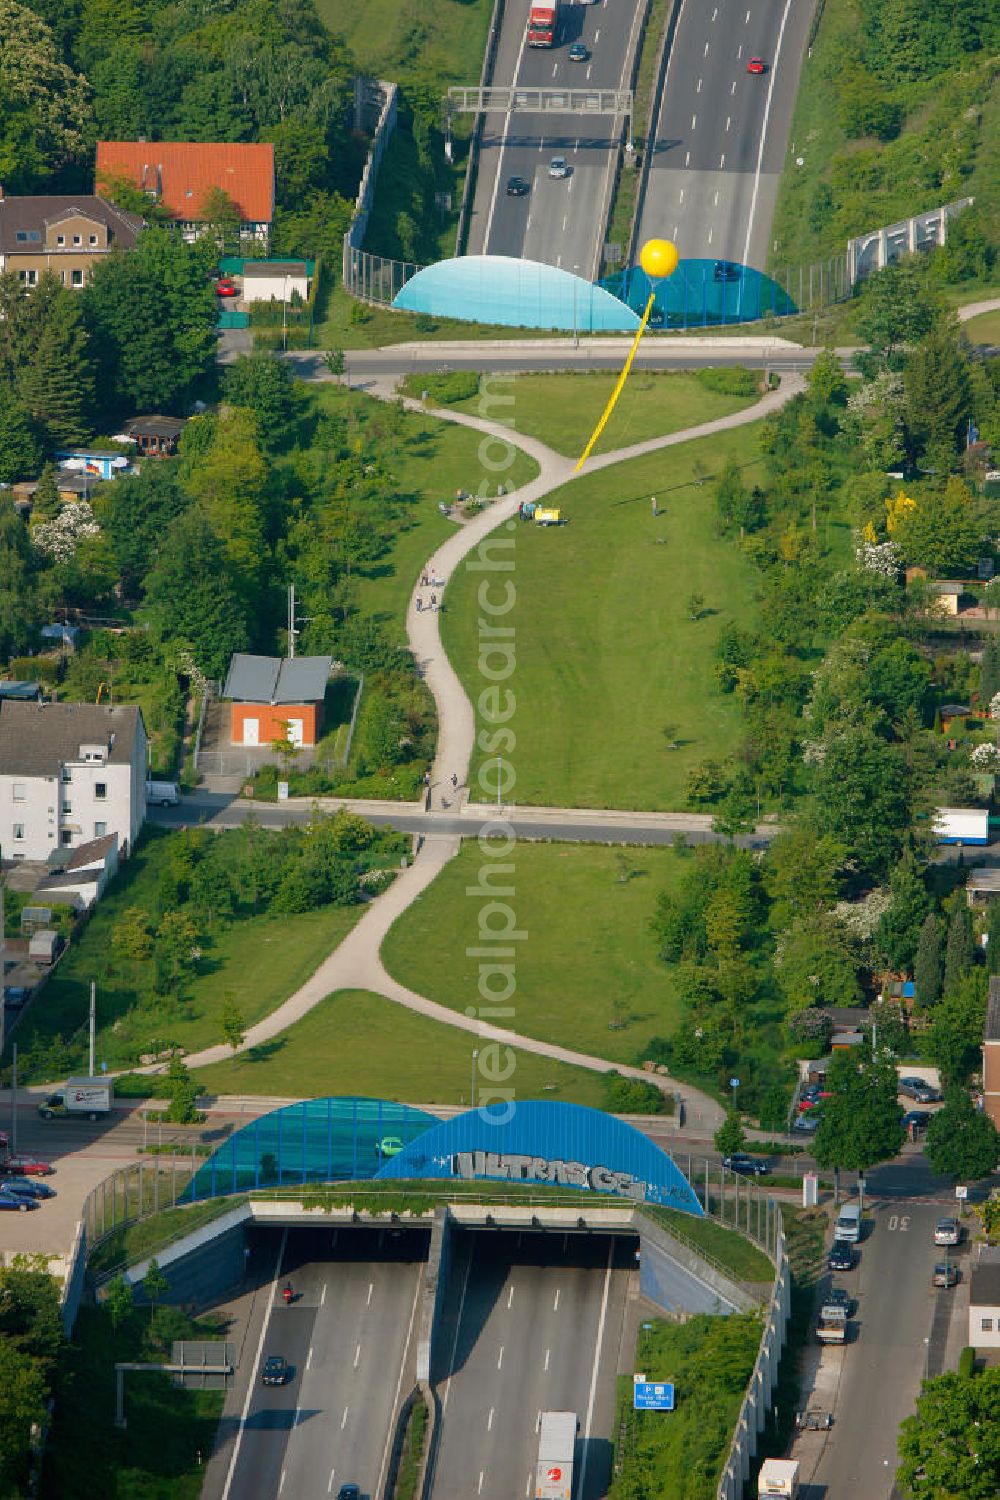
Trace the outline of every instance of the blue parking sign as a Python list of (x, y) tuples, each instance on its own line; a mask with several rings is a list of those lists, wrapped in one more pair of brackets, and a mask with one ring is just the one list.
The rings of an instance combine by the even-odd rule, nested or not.
[(674, 1411), (674, 1384), (664, 1382), (650, 1382), (634, 1377), (634, 1410), (651, 1410)]

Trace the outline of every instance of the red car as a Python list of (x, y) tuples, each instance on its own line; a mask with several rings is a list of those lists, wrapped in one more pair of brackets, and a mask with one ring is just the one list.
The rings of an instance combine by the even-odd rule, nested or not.
[(758, 57), (752, 57), (747, 64), (747, 70), (749, 74), (762, 75), (766, 73), (767, 67), (764, 61)]
[(5, 1173), (12, 1175), (23, 1175), (44, 1176), (51, 1175), (54, 1170), (50, 1164), (39, 1160), (29, 1155), (17, 1155), (7, 1157), (0, 1165)]
[(218, 295), (222, 297), (234, 297), (238, 296), (238, 288), (231, 278), (227, 277), (221, 277), (215, 284), (215, 289)]

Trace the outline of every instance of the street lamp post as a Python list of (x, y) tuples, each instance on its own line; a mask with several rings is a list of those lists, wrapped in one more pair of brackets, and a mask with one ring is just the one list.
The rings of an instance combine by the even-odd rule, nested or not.
[(737, 1090), (740, 1085), (740, 1079), (737, 1077), (731, 1077), (729, 1082), (732, 1093), (732, 1110), (735, 1115), (736, 1112), (736, 1100)]
[(478, 1055), (478, 1049), (473, 1049), (472, 1054), (471, 1087), (470, 1095), (471, 1099), (471, 1108), (475, 1109), (475, 1096), (476, 1070)]

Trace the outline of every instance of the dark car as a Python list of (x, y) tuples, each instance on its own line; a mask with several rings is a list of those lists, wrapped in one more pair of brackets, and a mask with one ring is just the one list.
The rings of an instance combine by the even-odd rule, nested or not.
[(903, 1077), (899, 1079), (898, 1088), (899, 1094), (905, 1097), (911, 1098), (920, 1103), (938, 1102), (942, 1096), (938, 1090), (923, 1079), (918, 1077)]
[(56, 1197), (55, 1190), (45, 1184), (29, 1178), (17, 1178), (0, 1182), (0, 1192), (20, 1193), (41, 1200)]
[(18, 1211), (25, 1212), (35, 1209), (39, 1206), (37, 1201), (33, 1196), (26, 1194), (0, 1192), (0, 1211)]
[(902, 1123), (907, 1130), (912, 1129), (922, 1129), (926, 1127), (932, 1118), (931, 1112), (920, 1110), (913, 1110), (904, 1114)]
[(835, 1243), (828, 1254), (828, 1269), (833, 1272), (845, 1272), (853, 1270), (856, 1264), (856, 1256), (854, 1250), (848, 1245), (841, 1243)]
[(590, 60), (591, 54), (587, 46), (581, 42), (575, 42), (569, 47), (568, 54), (569, 61), (574, 62), (585, 62)]
[(942, 1262), (935, 1265), (932, 1277), (932, 1285), (937, 1288), (949, 1289), (957, 1285), (960, 1279), (960, 1269), (949, 1262)]
[(283, 1356), (273, 1355), (266, 1358), (261, 1375), (262, 1383), (266, 1386), (280, 1386), (286, 1383), (290, 1375), (290, 1366)]
[(341, 1486), (338, 1492), (337, 1500), (361, 1500), (361, 1491), (358, 1485), (350, 1484), (346, 1484)]
[(723, 1157), (723, 1166), (734, 1172), (754, 1176), (766, 1175), (770, 1170), (767, 1163), (746, 1153), (739, 1152)]
[(832, 1287), (827, 1295), (823, 1298), (824, 1305), (843, 1306), (848, 1317), (853, 1313), (854, 1301), (846, 1288)]
[(748, 73), (755, 75), (762, 75), (766, 73), (767, 69), (767, 64), (760, 57), (753, 57), (748, 61), (747, 68)]
[(5, 1173), (13, 1175), (47, 1176), (52, 1174), (54, 1170), (51, 1165), (28, 1155), (8, 1156), (0, 1166)]
[(507, 195), (517, 197), (529, 195), (530, 190), (530, 185), (527, 180), (522, 177), (516, 175), (510, 177), (507, 182), (506, 189)]
[(716, 261), (714, 268), (714, 279), (718, 282), (732, 282), (740, 280), (742, 276), (742, 268), (739, 264), (728, 261)]

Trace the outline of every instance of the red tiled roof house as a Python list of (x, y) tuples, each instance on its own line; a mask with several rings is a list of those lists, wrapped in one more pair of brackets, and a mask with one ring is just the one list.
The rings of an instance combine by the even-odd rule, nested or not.
[(224, 192), (239, 212), (241, 240), (267, 250), (274, 213), (274, 149), (272, 144), (102, 141), (97, 145), (96, 180), (108, 188), (123, 177), (164, 207), (188, 240), (194, 240), (211, 219), (209, 210), (213, 190)]

